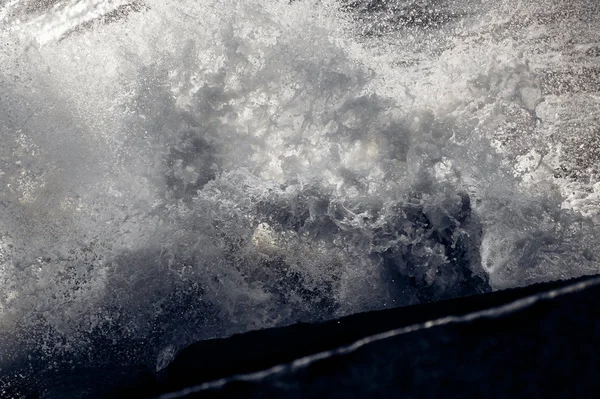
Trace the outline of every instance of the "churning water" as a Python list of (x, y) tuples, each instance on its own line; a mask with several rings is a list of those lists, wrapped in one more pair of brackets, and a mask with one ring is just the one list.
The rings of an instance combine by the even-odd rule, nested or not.
[(597, 0), (509, 0), (299, 1), (253, 0), (146, 0), (2, 0), (0, 8), (0, 368), (38, 371), (67, 364), (146, 363), (161, 368), (177, 349), (193, 341), (260, 328), (327, 319), (356, 312), (412, 304), (598, 272), (600, 265), (600, 164), (600, 6)]

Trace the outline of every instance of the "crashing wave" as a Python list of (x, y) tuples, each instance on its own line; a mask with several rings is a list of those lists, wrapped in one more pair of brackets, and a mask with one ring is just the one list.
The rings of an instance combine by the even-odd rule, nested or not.
[(9, 365), (32, 355), (41, 369), (52, 361), (106, 362), (115, 357), (121, 362), (153, 362), (167, 348), (178, 348), (194, 340), (301, 321), (321, 320), (356, 312), (418, 303), (598, 272), (597, 244), (592, 169), (583, 170), (587, 181), (577, 180), (580, 203), (569, 199), (564, 188), (574, 184), (556, 171), (566, 167), (563, 146), (548, 138), (562, 129), (560, 115), (572, 113), (595, 126), (568, 104), (597, 101), (591, 91), (564, 95), (555, 90), (535, 45), (556, 28), (536, 7), (512, 9), (510, 0), (479, 10), (469, 0), (440, 7), (431, 2), (281, 2), (218, 0), (198, 2), (6, 2), (0, 10), (1, 39), (8, 44), (1, 50), (0, 136), (0, 284), (0, 356)]

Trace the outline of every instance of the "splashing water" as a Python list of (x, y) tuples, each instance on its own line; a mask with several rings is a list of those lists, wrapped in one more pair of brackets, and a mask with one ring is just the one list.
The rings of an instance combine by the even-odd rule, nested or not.
[(416, 1), (376, 2), (226, 0), (194, 1), (10, 1), (0, 2), (0, 286), (0, 367), (32, 362), (43, 368), (62, 362), (167, 362), (165, 355), (193, 341), (252, 329), (330, 318), (356, 312), (429, 301), (598, 272), (598, 224), (597, 141), (600, 125), (599, 9), (595, 1), (542, 1), (535, 5), (519, 1)]

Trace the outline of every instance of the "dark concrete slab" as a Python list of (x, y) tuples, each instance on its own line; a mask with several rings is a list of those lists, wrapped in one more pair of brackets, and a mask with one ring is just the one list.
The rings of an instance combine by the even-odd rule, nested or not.
[(2, 395), (18, 398), (107, 398), (286, 397), (405, 397), (410, 398), (455, 397), (590, 397), (600, 392), (600, 380), (595, 375), (600, 366), (600, 276), (548, 283), (421, 305), (358, 314), (326, 322), (255, 331), (226, 338), (198, 342), (182, 350), (163, 371), (156, 373), (145, 365), (120, 365), (97, 367), (78, 367), (47, 371), (3, 389)]
[[(359, 314), (320, 324), (301, 324), (283, 328), (251, 332), (226, 339), (203, 341), (184, 349), (160, 375), (160, 391), (174, 391), (234, 375), (253, 373), (309, 355), (350, 345), (363, 338), (453, 316), (459, 319), (433, 328), (419, 328), (412, 332), (398, 334), (369, 344), (348, 353), (332, 354), (305, 367), (283, 366), (274, 373), (259, 374), (226, 380), (195, 393), (193, 397), (215, 396), (272, 397), (353, 397), (392, 396), (415, 397), (491, 395), (495, 397), (532, 396), (554, 392), (553, 379), (561, 376), (561, 384), (569, 386), (591, 377), (590, 362), (600, 365), (600, 361), (592, 360), (586, 354), (599, 355), (600, 330), (596, 325), (600, 310), (594, 299), (600, 292), (593, 279), (586, 277), (575, 280), (554, 282), (516, 289), (416, 306)], [(541, 298), (535, 305), (530, 305), (531, 297), (584, 282), (591, 286), (573, 293)], [(513, 312), (501, 312), (491, 317), (473, 317), (479, 312), (495, 312), (499, 308), (510, 306), (518, 300), (528, 305)], [(563, 388), (565, 395), (572, 388)]]

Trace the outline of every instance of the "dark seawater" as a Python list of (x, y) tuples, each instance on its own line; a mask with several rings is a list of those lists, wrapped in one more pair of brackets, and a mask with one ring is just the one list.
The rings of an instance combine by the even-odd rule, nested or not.
[(326, 320), (354, 313), (422, 303), (599, 272), (600, 175), (600, 3), (591, 0), (495, 1), (235, 1), (66, 1), (0, 0), (0, 370), (0, 393), (17, 397), (11, 387), (37, 383), (30, 377), (72, 368), (139, 365), (155, 371), (164, 367), (178, 350), (194, 341), (263, 328)]

